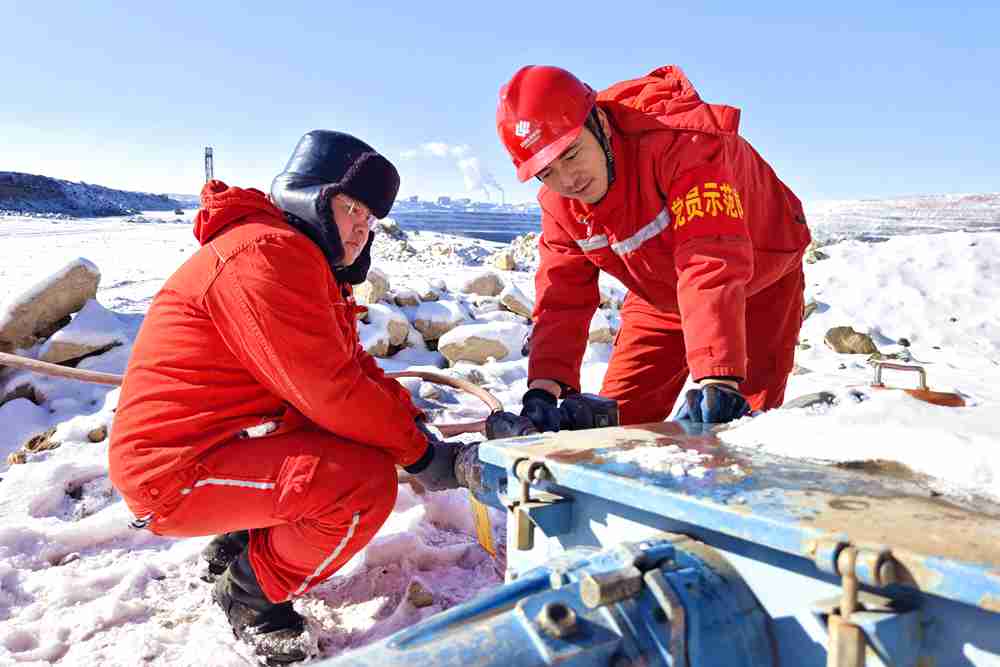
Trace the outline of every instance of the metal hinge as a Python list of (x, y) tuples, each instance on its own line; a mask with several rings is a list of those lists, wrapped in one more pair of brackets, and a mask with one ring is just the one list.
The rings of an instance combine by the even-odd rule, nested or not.
[(570, 505), (568, 500), (555, 494), (537, 490), (532, 493), (531, 484), (552, 479), (551, 474), (542, 462), (523, 458), (517, 460), (512, 467), (512, 472), (519, 484), (519, 493), (516, 498), (508, 499), (505, 505), (514, 518), (513, 526), (514, 542), (518, 550), (531, 550), (534, 545), (534, 531), (537, 523), (544, 524), (549, 534), (560, 534), (569, 529)]
[(859, 582), (879, 588), (895, 583), (897, 579), (896, 562), (888, 550), (856, 547), (848, 543), (836, 540), (819, 540), (813, 546), (813, 559), (820, 570), (841, 576), (841, 592), (839, 604), (827, 618), (828, 642), (827, 667), (864, 667), (867, 642), (863, 629), (852, 622), (852, 615), (861, 609), (859, 602)]

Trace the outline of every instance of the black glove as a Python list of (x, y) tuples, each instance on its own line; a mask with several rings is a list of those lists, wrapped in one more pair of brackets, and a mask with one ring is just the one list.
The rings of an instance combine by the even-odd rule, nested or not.
[(536, 388), (527, 390), (522, 399), (523, 408), (520, 415), (530, 419), (538, 431), (543, 432), (549, 431), (556, 432), (560, 430), (562, 415), (557, 407), (557, 398), (552, 394), (544, 389)]
[(560, 407), (561, 419), (561, 428), (568, 430), (579, 430), (595, 428), (595, 417), (591, 407), (581, 394), (572, 394), (562, 400)]
[(525, 416), (519, 416), (505, 411), (493, 412), (487, 419), (485, 430), (486, 436), (489, 440), (527, 435), (539, 433), (532, 420)]
[(424, 454), (416, 463), (403, 467), (405, 471), (413, 475), (427, 490), (436, 491), (458, 488), (459, 484), (455, 471), (455, 464), (457, 453), (457, 445), (439, 440), (436, 435), (420, 420), (416, 420), (417, 426), (428, 438), (428, 447)]
[(684, 405), (680, 408), (675, 419), (679, 421), (684, 420), (702, 423), (726, 423), (749, 414), (750, 406), (739, 390), (728, 385), (719, 383), (711, 383), (697, 389), (692, 389), (687, 392)]

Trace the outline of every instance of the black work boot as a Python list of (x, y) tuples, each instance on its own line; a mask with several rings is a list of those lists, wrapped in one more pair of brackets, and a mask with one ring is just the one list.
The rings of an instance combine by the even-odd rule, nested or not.
[(202, 580), (213, 583), (239, 555), (247, 546), (249, 542), (249, 531), (244, 530), (221, 534), (212, 539), (202, 552), (202, 556), (207, 563), (207, 572), (201, 576)]
[(235, 636), (253, 648), (256, 654), (267, 661), (268, 665), (280, 665), (304, 660), (313, 650), (302, 616), (295, 612), (291, 602), (271, 603), (261, 589), (249, 561), (248, 551), (244, 550), (229, 566), (216, 582), (213, 589), (213, 597), (226, 614)]

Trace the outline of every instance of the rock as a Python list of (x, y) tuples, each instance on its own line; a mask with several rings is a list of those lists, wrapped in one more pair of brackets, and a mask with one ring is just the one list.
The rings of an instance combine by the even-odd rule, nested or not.
[(469, 294), (477, 294), (483, 296), (497, 296), (503, 291), (504, 285), (502, 280), (499, 275), (492, 271), (485, 271), (473, 276), (462, 285), (461, 292)]
[(480, 364), (486, 363), (491, 358), (497, 360), (505, 359), (512, 351), (494, 339), (475, 336), (469, 336), (453, 343), (441, 343), (448, 334), (445, 334), (439, 342), (438, 351), (452, 363), (464, 361)]
[(421, 302), (430, 301), (437, 301), (440, 297), (439, 293), (435, 288), (431, 286), (430, 282), (426, 280), (417, 280), (413, 288)]
[(520, 236), (512, 240), (509, 246), (513, 252), (516, 263), (519, 267), (529, 268), (537, 266), (539, 260), (538, 253), (538, 234), (533, 232)]
[(804, 305), (803, 312), (803, 322), (812, 314), (819, 308), (819, 304), (815, 300), (811, 300)]
[(487, 384), (487, 380), (484, 374), (478, 369), (473, 366), (467, 365), (463, 365), (451, 370), (451, 374), (479, 386), (484, 386)]
[(30, 438), (22, 445), (22, 449), (27, 452), (39, 452), (54, 449), (59, 447), (61, 443), (52, 439), (56, 431), (54, 426), (43, 433), (34, 436)]
[(27, 462), (27, 455), (25, 451), (21, 450), (16, 450), (8, 455), (6, 460), (8, 464), (12, 466), (15, 465), (23, 464)]
[(519, 353), (524, 339), (528, 332), (528, 327), (515, 323), (492, 322), (484, 324), (468, 324), (456, 327), (441, 337), (438, 343), (438, 351), (453, 364), (464, 361), (480, 364), (485, 363), (491, 358), (500, 361)]
[(817, 405), (834, 405), (837, 401), (836, 395), (827, 391), (823, 391), (815, 393), (808, 394), (787, 402), (780, 407), (783, 409), (795, 409), (808, 408)]
[(419, 397), (426, 400), (435, 401), (440, 399), (442, 395), (442, 391), (438, 384), (430, 382), (421, 382), (418, 391)]
[(52, 363), (61, 363), (104, 352), (121, 345), (128, 344), (128, 336), (121, 322), (113, 312), (103, 307), (96, 300), (90, 299), (85, 304), (68, 325), (53, 334), (45, 343), (39, 352), (40, 360)]
[(105, 440), (108, 436), (108, 429), (106, 425), (102, 425), (88, 432), (87, 437), (91, 443), (99, 443)]
[(588, 343), (613, 343), (615, 334), (612, 329), (609, 320), (599, 308), (595, 313), (591, 321), (589, 329), (588, 338)]
[(396, 308), (386, 304), (376, 303), (368, 305), (367, 324), (360, 327), (359, 335), (363, 348), (371, 355), (382, 358), (388, 357), (400, 348), (405, 346), (411, 329), (408, 320), (404, 314)]
[(811, 264), (824, 260), (829, 259), (830, 256), (818, 249), (816, 241), (812, 241), (807, 248), (804, 257), (806, 263)]
[(383, 299), (388, 291), (390, 286), (389, 280), (386, 274), (378, 268), (371, 268), (368, 273), (365, 281), (354, 288), (354, 294), (356, 301), (360, 304), (373, 304)]
[(436, 301), (438, 302), (423, 303), (418, 306), (414, 316), (414, 326), (422, 335), (425, 341), (437, 340), (443, 335), (462, 323), (468, 321), (468, 317), (463, 307), (455, 301)]
[(397, 305), (402, 307), (419, 305), (420, 299), (416, 291), (407, 288), (403, 288), (395, 291), (394, 301)]
[(417, 608), (422, 608), (432, 606), (434, 602), (432, 594), (425, 589), (419, 581), (412, 581), (407, 588), (406, 598), (408, 602)]
[(400, 240), (405, 240), (409, 237), (407, 234), (393, 218), (386, 218), (377, 222), (377, 231), (378, 231), (393, 239)]
[(906, 338), (902, 338), (898, 339), (897, 344), (903, 347), (909, 347), (911, 346), (911, 342)]
[(531, 322), (522, 316), (507, 310), (500, 309), (492, 312), (478, 312), (476, 315), (476, 321), (507, 322), (515, 322), (523, 324), (527, 324)]
[(36, 405), (41, 405), (46, 399), (45, 394), (33, 384), (29, 374), (25, 374), (25, 376), (18, 381), (6, 383), (14, 386), (3, 393), (3, 387), (0, 387), (0, 405), (21, 398), (26, 399)]
[(498, 269), (506, 271), (511, 271), (516, 270), (517, 264), (514, 256), (514, 252), (511, 248), (506, 248), (493, 255), (490, 259), (490, 263)]
[(534, 305), (533, 301), (526, 297), (518, 287), (514, 283), (509, 283), (500, 294), (499, 299), (500, 303), (508, 310), (514, 313), (530, 320), (532, 316)]
[(56, 324), (61, 322), (71, 314), (83, 308), (87, 301), (94, 298), (100, 281), (100, 272), (94, 264), (82, 257), (68, 264), (59, 271), (0, 305), (0, 350), (30, 347), (40, 337), (50, 334)]
[(826, 345), (838, 353), (847, 354), (872, 354), (880, 352), (869, 335), (854, 331), (851, 326), (841, 326), (829, 329), (824, 338)]
[(795, 364), (792, 370), (792, 375), (803, 375), (812, 373), (813, 371), (805, 367)]
[(485, 297), (475, 296), (473, 299), (474, 306), (473, 313), (476, 318), (483, 314), (496, 312), (503, 309), (499, 298), (495, 297)]
[(599, 305), (600, 308), (607, 308), (611, 307), (612, 300), (612, 296), (610, 291), (604, 285), (599, 285), (599, 295), (600, 300)]

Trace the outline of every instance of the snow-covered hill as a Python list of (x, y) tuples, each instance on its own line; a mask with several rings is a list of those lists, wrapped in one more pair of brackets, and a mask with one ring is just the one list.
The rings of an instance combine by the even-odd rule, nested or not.
[(0, 172), (0, 213), (57, 214), (75, 217), (122, 216), (146, 210), (173, 210), (189, 206), (166, 195), (118, 190), (82, 182), (78, 183), (44, 176), (12, 172)]

